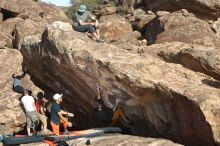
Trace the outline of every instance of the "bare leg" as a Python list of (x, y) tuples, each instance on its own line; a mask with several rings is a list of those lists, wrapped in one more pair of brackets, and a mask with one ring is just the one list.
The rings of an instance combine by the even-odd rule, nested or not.
[(111, 126), (114, 126), (117, 122), (119, 119), (119, 118), (123, 118), (124, 114), (122, 110), (119, 108), (117, 108), (113, 115), (112, 119)]
[(96, 32), (93, 32), (92, 35), (96, 38), (94, 39), (99, 39), (98, 34), (97, 36)]
[(30, 128), (27, 128), (28, 136), (31, 136), (31, 133)]
[(46, 122), (44, 126), (43, 126), (45, 134), (47, 131), (47, 123)]
[(96, 29), (96, 33), (99, 38), (100, 38), (100, 33), (99, 29)]
[(96, 82), (96, 84), (97, 88), (96, 86), (97, 92), (97, 99), (101, 99), (100, 92), (100, 88), (98, 84)]
[(97, 19), (95, 22), (96, 32), (97, 35), (99, 39), (100, 37), (99, 24), (98, 20)]

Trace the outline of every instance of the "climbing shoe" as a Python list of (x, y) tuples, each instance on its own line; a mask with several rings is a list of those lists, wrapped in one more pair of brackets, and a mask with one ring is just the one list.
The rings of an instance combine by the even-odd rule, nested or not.
[(65, 130), (64, 134), (71, 134), (71, 132), (67, 130)]
[(106, 41), (99, 39), (97, 39), (96, 42), (99, 43), (104, 43)]

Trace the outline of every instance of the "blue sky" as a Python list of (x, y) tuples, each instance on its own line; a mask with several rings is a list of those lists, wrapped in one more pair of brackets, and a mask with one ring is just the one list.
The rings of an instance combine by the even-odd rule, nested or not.
[(41, 1), (54, 4), (58, 6), (70, 6), (70, 0), (41, 0)]

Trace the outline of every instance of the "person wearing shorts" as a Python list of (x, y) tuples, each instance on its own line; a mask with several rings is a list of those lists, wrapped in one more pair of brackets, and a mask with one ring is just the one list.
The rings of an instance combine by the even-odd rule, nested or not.
[(75, 114), (71, 113), (61, 110), (60, 104), (62, 103), (62, 98), (63, 94), (61, 94), (57, 93), (53, 95), (53, 98), (54, 102), (52, 103), (51, 112), (50, 117), (51, 115), (51, 124), (52, 130), (54, 135), (59, 135), (60, 129), (60, 123), (62, 124), (65, 132), (65, 134), (71, 133), (67, 130), (67, 128), (72, 126), (72, 123), (67, 120), (67, 118), (63, 117), (63, 115), (67, 115), (71, 117), (75, 116), (73, 115)]
[(32, 129), (34, 135), (36, 134), (36, 130), (38, 125), (38, 117), (36, 111), (35, 101), (33, 97), (28, 94), (29, 93), (27, 89), (24, 90), (24, 95), (21, 99), (21, 101), (24, 107), (26, 114), (27, 128), (27, 132), (29, 136), (32, 135), (31, 130)]
[(80, 5), (80, 6), (77, 12), (74, 14), (73, 19), (73, 27), (75, 31), (82, 32), (90, 32), (93, 36), (94, 37), (96, 42), (100, 43), (104, 42), (104, 41), (100, 39), (99, 24), (98, 20), (96, 19), (94, 15), (92, 15), (92, 13), (86, 10), (86, 6), (84, 5)]

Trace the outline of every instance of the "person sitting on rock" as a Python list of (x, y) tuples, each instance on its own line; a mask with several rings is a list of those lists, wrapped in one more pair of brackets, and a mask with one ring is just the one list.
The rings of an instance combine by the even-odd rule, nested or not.
[(54, 135), (59, 135), (60, 122), (61, 123), (63, 124), (64, 131), (65, 129), (65, 134), (71, 133), (67, 130), (68, 127), (72, 127), (72, 123), (67, 120), (68, 119), (63, 116), (63, 115), (67, 115), (71, 117), (75, 116), (73, 115), (75, 114), (71, 113), (61, 110), (61, 106), (60, 105), (62, 102), (62, 98), (63, 94), (59, 94), (57, 93), (53, 95), (53, 98), (54, 102), (52, 103), (51, 112), (51, 124), (52, 130)]
[(23, 73), (21, 75), (17, 75), (13, 74), (12, 77), (14, 79), (13, 86), (13, 90), (18, 93), (23, 94), (24, 92), (24, 88), (21, 84), (21, 79), (25, 77), (26, 72), (24, 70)]
[(108, 99), (109, 98), (105, 98), (107, 99), (107, 104), (104, 103), (103, 99), (101, 99), (100, 93), (100, 89), (98, 86), (97, 90), (98, 94), (96, 101), (96, 107), (95, 109), (97, 113), (98, 118), (101, 120), (104, 126), (109, 126), (107, 125), (115, 126), (117, 123), (119, 119), (123, 119), (126, 123), (130, 124), (132, 122), (126, 118), (124, 113), (120, 106), (119, 105), (120, 99), (116, 99), (116, 102), (114, 107), (110, 106), (112, 105)]
[(42, 124), (41, 128), (42, 132), (42, 133), (46, 133), (47, 131), (47, 118), (45, 114), (46, 112), (45, 104), (48, 100), (47, 101), (44, 97), (44, 94), (41, 92), (40, 91), (37, 95), (38, 98), (36, 102), (36, 108), (38, 116)]
[(32, 97), (27, 89), (24, 89), (24, 93), (23, 91), (24, 96), (21, 99), (21, 101), (24, 107), (26, 113), (27, 127), (28, 136), (32, 135), (31, 131), (31, 127), (35, 136), (36, 132), (38, 124), (38, 118), (36, 110), (35, 101), (33, 97), (33, 95)]
[(99, 24), (98, 20), (91, 14), (92, 13), (86, 10), (86, 6), (84, 5), (80, 5), (80, 6), (77, 12), (74, 14), (73, 19), (73, 27), (75, 31), (81, 32), (85, 32), (89, 31), (93, 36), (94, 37), (96, 42), (101, 43), (99, 42), (104, 42), (104, 41), (100, 39)]

